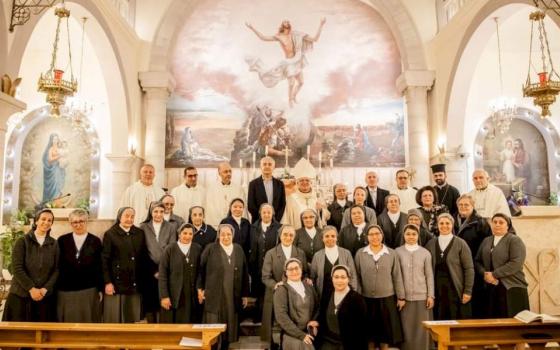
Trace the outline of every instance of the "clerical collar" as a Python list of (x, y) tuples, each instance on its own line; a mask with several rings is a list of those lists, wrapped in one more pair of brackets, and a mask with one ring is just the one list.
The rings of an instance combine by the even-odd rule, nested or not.
[(288, 280), (287, 283), (289, 285), (295, 290), (297, 294), (301, 296), (303, 298), (305, 298), (305, 287), (302, 281), (292, 281)]
[(309, 236), (313, 239), (315, 236), (317, 232), (317, 231), (315, 227), (311, 227), (313, 228), (305, 228), (305, 230)]
[(415, 244), (407, 244), (406, 242), (405, 247), (405, 249), (410, 252), (413, 252), (419, 249), (419, 245), (417, 243)]
[(282, 244), (281, 243), (281, 248), (287, 260), (288, 259), (291, 257), (292, 249), (293, 245), (286, 247)]
[(392, 222), (394, 223), (392, 224), (396, 224), (399, 219), (400, 215), (400, 212), (394, 213), (392, 213), (388, 211), (387, 214)]
[(443, 187), (447, 186), (447, 183), (442, 184), (444, 185), (437, 185), (436, 183), (436, 187), (438, 187), (440, 189), (445, 188)]
[(219, 243), (222, 248), (225, 252), (228, 257), (231, 256), (233, 251), (234, 247), (233, 243), (229, 245), (223, 245), (221, 242)]
[(119, 223), (119, 227), (124, 231), (127, 233), (129, 233), (131, 228), (129, 227), (130, 228), (125, 228), (120, 224)]

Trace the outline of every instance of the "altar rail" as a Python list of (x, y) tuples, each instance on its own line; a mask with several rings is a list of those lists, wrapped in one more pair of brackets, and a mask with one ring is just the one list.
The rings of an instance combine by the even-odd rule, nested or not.
[(560, 341), (560, 324), (545, 324), (538, 322), (526, 324), (513, 318), (507, 319), (463, 320), (455, 321), (424, 321), (422, 325), (429, 330), (433, 340), (438, 342), (438, 350), (457, 349), (465, 348), (469, 350), (479, 349), (483, 349), (487, 346), (499, 345), (499, 349), (514, 349), (516, 343), (528, 343), (531, 349), (544, 349), (547, 343)]
[[(75, 349), (180, 349), (211, 349), (212, 345), (216, 343), (218, 336), (226, 329), (226, 325), (191, 325), (163, 324), (111, 324), (103, 323), (99, 324), (83, 323), (41, 323), (19, 322), (0, 322), (0, 347), (47, 349), (68, 348)], [(183, 336), (202, 340), (202, 347), (192, 347), (180, 346), (179, 343)]]

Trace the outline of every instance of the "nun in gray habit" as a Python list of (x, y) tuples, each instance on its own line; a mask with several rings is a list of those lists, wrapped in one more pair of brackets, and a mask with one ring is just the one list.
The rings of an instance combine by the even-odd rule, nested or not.
[(145, 273), (147, 266), (148, 256), (144, 232), (133, 224), (135, 213), (134, 209), (130, 207), (123, 207), (118, 210), (116, 222), (105, 234), (103, 240), (102, 263), (105, 295), (103, 312), (105, 323), (132, 323), (137, 322), (141, 319), (142, 303), (141, 293), (145, 284)]
[(248, 268), (244, 252), (241, 246), (233, 242), (234, 228), (229, 224), (219, 224), (218, 229), (218, 242), (211, 243), (204, 250), (201, 256), (198, 286), (198, 296), (199, 302), (204, 301), (204, 308), (203, 323), (227, 323), (226, 333), (220, 337), (220, 349), (228, 349), (229, 343), (238, 341), (239, 313), (241, 307), (246, 308), (249, 294), (249, 281)]
[(273, 304), (275, 317), (282, 330), (281, 340), (282, 350), (309, 350), (314, 349), (315, 339), (318, 333), (319, 301), (314, 288), (310, 284), (302, 282), (303, 268), (303, 264), (298, 258), (289, 258), (285, 264), (285, 269), (286, 281), (279, 285), (275, 291)]

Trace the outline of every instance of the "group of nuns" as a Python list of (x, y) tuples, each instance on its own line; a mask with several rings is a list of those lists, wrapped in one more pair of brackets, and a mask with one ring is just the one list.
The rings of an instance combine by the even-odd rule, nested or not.
[[(261, 339), (272, 347), (281, 345), (282, 349), (323, 349), (366, 350), (372, 341), (382, 350), (390, 346), (414, 350), (430, 349), (430, 339), (420, 322), (427, 320), (461, 319), (475, 317), (511, 317), (521, 310), (529, 308), (527, 286), (523, 270), (525, 246), (514, 230), (509, 216), (498, 213), (490, 221), (491, 232), (473, 246), (471, 238), (483, 235), (484, 224), (471, 226), (472, 237), (461, 238), (455, 234), (455, 218), (444, 212), (436, 220), (439, 235), (423, 243), (420, 225), (408, 224), (401, 231), (403, 244), (393, 249), (384, 243), (385, 234), (381, 226), (374, 224), (364, 226), (352, 236), (341, 240), (335, 226), (319, 227), (316, 211), (307, 208), (301, 213), (302, 229), (276, 222), (273, 206), (265, 203), (260, 208), (260, 219), (252, 224), (242, 217), (245, 205), (242, 199), (233, 199), (228, 216), (215, 230), (204, 222), (204, 207), (191, 207), (187, 223), (165, 218), (165, 206), (160, 202), (152, 203), (148, 217), (139, 227), (133, 226), (135, 211), (129, 207), (119, 208), (115, 224), (104, 234), (103, 241), (87, 231), (87, 211), (75, 210), (69, 218), (73, 231), (55, 240), (49, 234), (54, 218), (53, 212), (45, 208), (36, 214), (31, 230), (16, 242), (13, 252), (13, 279), (3, 316), (3, 321), (41, 321), (129, 323), (142, 321), (168, 323), (225, 323), (228, 327), (219, 342), (218, 348), (225, 349), (239, 338), (239, 325), (250, 296), (256, 301), (255, 321), (261, 320)], [(461, 222), (461, 228), (475, 220), (470, 216)]]

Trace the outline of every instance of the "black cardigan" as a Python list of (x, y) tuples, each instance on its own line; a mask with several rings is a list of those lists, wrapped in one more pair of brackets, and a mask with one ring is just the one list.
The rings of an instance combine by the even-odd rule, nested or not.
[(57, 285), (57, 289), (64, 291), (77, 291), (96, 287), (100, 291), (104, 290), (101, 258), (102, 246), (101, 240), (92, 234), (88, 233), (84, 243), (78, 255), (72, 232), (58, 237), (58, 243), (60, 251), (59, 274)]
[[(368, 350), (368, 336), (369, 332), (367, 328), (367, 309), (364, 298), (354, 290), (350, 290), (338, 306), (337, 316), (339, 325), (340, 337), (344, 350)], [(318, 329), (325, 331), (326, 323), (326, 309), (321, 311), (319, 323), (324, 326)], [(330, 298), (334, 298), (334, 293)]]
[(148, 254), (145, 239), (144, 232), (136, 226), (132, 226), (128, 234), (118, 225), (114, 225), (105, 233), (103, 241), (102, 263), (104, 284), (113, 283), (116, 294), (129, 294), (140, 293), (145, 285), (148, 278), (146, 275), (148, 268)]

